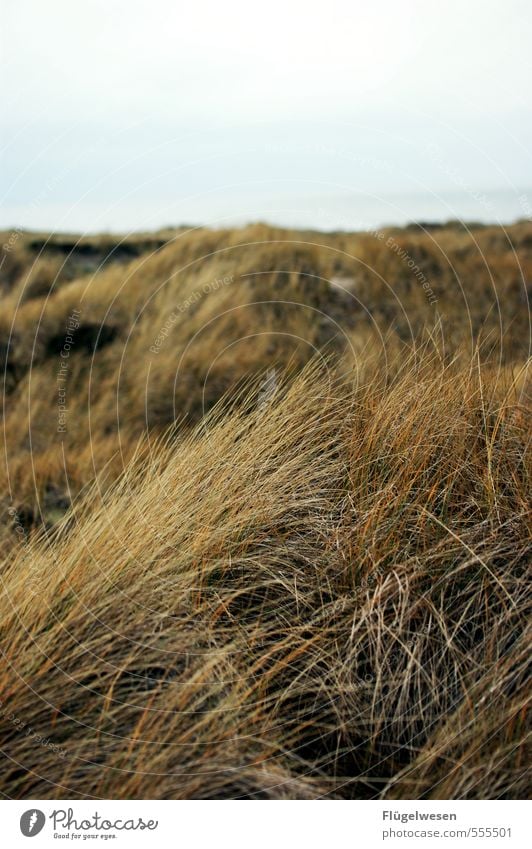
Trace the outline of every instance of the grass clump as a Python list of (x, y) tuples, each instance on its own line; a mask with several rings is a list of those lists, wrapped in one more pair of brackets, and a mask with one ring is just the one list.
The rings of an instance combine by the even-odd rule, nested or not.
[[(469, 314), (434, 312), (398, 260), (364, 234), (296, 235), (257, 225), (242, 231), (170, 233), (137, 253), (15, 305), (16, 280), (6, 295), (4, 349), (2, 591), (0, 598), (2, 793), (15, 798), (519, 798), (527, 792), (527, 641), (529, 637), (530, 483), (527, 362), (524, 337), (507, 337), (523, 319), (509, 255), (528, 261), (527, 225), (515, 225), (508, 250), (487, 228), (475, 233), (509, 297), (495, 321), (491, 296), (462, 229), (395, 232), (394, 239), (439, 280), (446, 274), (442, 251), (465, 264), (460, 284), (479, 296), (473, 335)], [(68, 412), (64, 433), (58, 433), (55, 389), (62, 332), (74, 308), (81, 315), (68, 358)], [(113, 328), (102, 344), (91, 344), (93, 328)], [(409, 318), (413, 340), (404, 339), (402, 316)]]

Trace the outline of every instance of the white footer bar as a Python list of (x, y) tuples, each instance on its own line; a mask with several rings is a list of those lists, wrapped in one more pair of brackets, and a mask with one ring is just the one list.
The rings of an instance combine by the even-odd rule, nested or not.
[(7, 847), (87, 846), (148, 847), (239, 849), (369, 849), (373, 847), (442, 847), (460, 846), (520, 849), (529, 844), (530, 826), (524, 822), (529, 803), (514, 801), (420, 801), (394, 802), (360, 801), (125, 801), (101, 800), (86, 801), (11, 800), (0, 802), (1, 826), (1, 845)]

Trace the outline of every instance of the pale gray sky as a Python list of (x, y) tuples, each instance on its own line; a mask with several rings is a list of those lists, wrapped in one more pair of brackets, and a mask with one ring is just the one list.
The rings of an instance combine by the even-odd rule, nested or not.
[(532, 214), (532, 158), (531, 74), (532, 10), (526, 0), (471, 0), (379, 2), (331, 0), (321, 3), (287, 0), (258, 5), (238, 0), (188, 3), (148, 0), (3, 0), (2, 66), (3, 70), (1, 225), (64, 229), (138, 229), (185, 222), (218, 224), (260, 219), (322, 227), (393, 222), (418, 217), (462, 216), (503, 220)]

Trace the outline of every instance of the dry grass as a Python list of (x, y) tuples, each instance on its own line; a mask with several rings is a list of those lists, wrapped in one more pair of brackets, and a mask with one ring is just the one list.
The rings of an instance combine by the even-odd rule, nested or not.
[[(5, 502), (0, 627), (4, 663), (1, 674), (2, 792), (13, 797), (258, 798), (518, 798), (527, 792), (527, 568), (530, 554), (526, 312), (522, 300), (532, 241), (531, 225), (519, 224), (504, 236), (488, 228), (471, 235), (449, 228), (427, 234), (398, 230), (392, 238), (425, 269), (438, 298), (436, 309), (397, 252), (368, 234), (298, 235), (258, 225), (247, 230), (167, 234), (168, 245), (25, 299), (20, 275), (7, 286), (3, 311), (5, 379), (3, 426)], [(55, 379), (68, 317), (75, 308), (82, 314), (69, 358), (67, 430), (58, 435)], [(469, 310), (455, 301), (456, 266)]]

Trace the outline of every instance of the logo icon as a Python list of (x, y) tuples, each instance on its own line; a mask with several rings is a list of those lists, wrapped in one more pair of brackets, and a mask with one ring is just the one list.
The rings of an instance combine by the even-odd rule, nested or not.
[(27, 837), (33, 837), (40, 833), (45, 823), (46, 818), (43, 812), (37, 809), (30, 809), (23, 813), (20, 819), (20, 828), (23, 835)]

